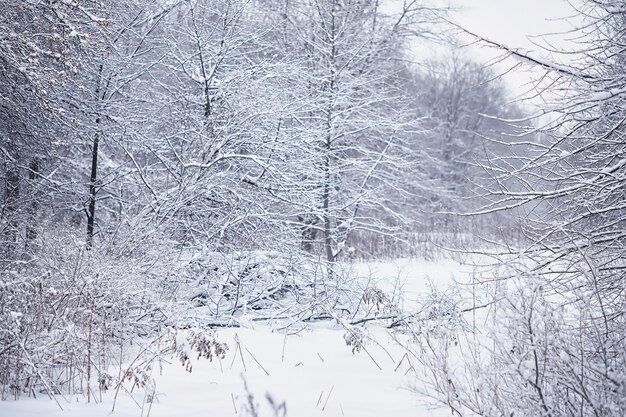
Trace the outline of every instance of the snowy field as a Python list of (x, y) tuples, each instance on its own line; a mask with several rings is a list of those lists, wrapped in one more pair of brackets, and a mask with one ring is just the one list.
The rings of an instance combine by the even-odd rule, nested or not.
[[(406, 336), (392, 333), (381, 325), (372, 324), (365, 329), (366, 339), (361, 350), (353, 353), (345, 341), (346, 329), (336, 321), (324, 321), (291, 335), (289, 330), (275, 330), (262, 326), (217, 329), (216, 340), (229, 345), (225, 358), (212, 360), (191, 358), (192, 371), (187, 372), (178, 358), (168, 358), (151, 368), (150, 382), (145, 389), (128, 385), (119, 392), (113, 415), (129, 417), (219, 416), (290, 416), (294, 417), (331, 416), (374, 417), (450, 416), (450, 409), (434, 407), (410, 389), (415, 386), (419, 387), (420, 379), (412, 365), (411, 355), (393, 339), (406, 341)], [(419, 297), (432, 286), (446, 287), (457, 281), (467, 281), (473, 270), (454, 261), (431, 262), (399, 261), (391, 263), (355, 264), (352, 274), (365, 280), (374, 280), (379, 287), (402, 298), (405, 309), (409, 310)], [(56, 397), (63, 410), (43, 393), (36, 399), (23, 397), (18, 401), (0, 402), (0, 417), (56, 417), (110, 416), (115, 396), (114, 388), (101, 395), (97, 392), (91, 404), (87, 404), (85, 397)]]

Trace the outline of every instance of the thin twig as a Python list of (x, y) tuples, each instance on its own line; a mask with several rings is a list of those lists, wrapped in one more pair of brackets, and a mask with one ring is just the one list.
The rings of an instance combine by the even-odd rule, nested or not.
[(328, 403), (330, 397), (333, 391), (334, 387), (334, 385), (333, 385), (327, 397), (323, 407), (322, 406), (322, 411), (325, 411), (325, 409)]
[(244, 347), (244, 348), (250, 355), (253, 359), (263, 370), (266, 374), (267, 376), (271, 375), (269, 373), (261, 364), (256, 358), (250, 351), (247, 347)]

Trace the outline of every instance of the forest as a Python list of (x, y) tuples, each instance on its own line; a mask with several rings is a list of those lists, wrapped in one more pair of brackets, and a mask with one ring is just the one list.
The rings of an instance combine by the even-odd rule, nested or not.
[[(0, 0), (0, 416), (54, 415), (78, 415), (202, 415), (268, 417), (335, 415), (356, 417), (430, 415), (412, 401), (425, 401), (436, 416), (626, 416), (626, 197), (626, 0), (573, 0), (566, 6), (570, 25), (566, 43), (542, 42), (540, 50), (527, 51), (469, 30), (454, 22), (455, 2), (439, 0)], [(226, 406), (198, 405), (198, 414), (167, 411), (167, 394), (178, 390), (173, 376), (207, 379), (223, 372), (228, 363), (236, 378), (204, 387)], [(314, 381), (332, 373), (332, 366), (350, 366), (345, 381), (326, 380), (323, 392), (310, 381), (299, 392), (312, 391), (308, 409), (282, 390), (294, 377)], [(406, 409), (394, 413), (381, 388), (357, 381), (362, 368), (372, 368), (391, 389), (407, 385)], [(502, 61), (532, 68), (534, 79), (522, 93), (508, 83)], [(307, 376), (279, 372), (307, 369), (306, 352), (325, 369)], [(348, 409), (366, 396), (384, 411)], [(472, 55), (475, 47), (498, 54), (490, 63)], [(78, 403), (85, 407), (72, 414), (62, 411)], [(337, 335), (338, 345), (321, 352)]]

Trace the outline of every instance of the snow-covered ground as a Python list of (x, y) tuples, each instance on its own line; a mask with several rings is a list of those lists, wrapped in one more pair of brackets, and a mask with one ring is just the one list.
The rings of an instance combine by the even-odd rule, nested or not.
[(401, 306), (403, 310), (412, 310), (411, 303), (415, 302), (420, 296), (434, 288), (442, 290), (458, 284), (464, 286), (471, 283), (472, 274), (476, 273), (476, 268), (466, 261), (464, 265), (452, 259), (443, 259), (436, 262), (429, 262), (407, 259), (400, 259), (392, 261), (382, 262), (359, 263), (353, 264), (351, 271), (353, 275), (361, 278), (361, 282), (366, 282), (371, 278), (371, 282), (390, 294), (397, 294), (401, 303), (406, 304)]
[[(252, 328), (224, 328), (216, 331), (216, 338), (229, 346), (225, 357), (214, 361), (192, 358), (192, 371), (188, 373), (177, 358), (169, 358), (151, 369), (155, 385), (146, 389), (135, 388), (132, 392), (119, 391), (113, 415), (127, 417), (150, 416), (154, 417), (247, 416), (269, 417), (286, 415), (291, 417), (334, 416), (372, 417), (449, 416), (451, 410), (443, 408), (434, 409), (409, 388), (420, 382), (403, 347), (396, 343), (390, 331), (381, 326), (371, 325), (365, 331), (368, 337), (363, 349), (354, 353), (344, 340), (346, 329), (332, 320), (315, 324), (295, 334), (256, 325)], [(353, 274), (371, 281), (388, 292), (401, 290), (403, 303), (411, 304), (432, 285), (445, 287), (455, 280), (466, 281), (473, 271), (453, 261), (432, 262), (398, 261), (392, 263), (354, 264)], [(111, 412), (115, 393), (111, 389), (89, 405), (84, 397), (57, 397), (63, 411), (43, 393), (38, 399), (22, 397), (19, 401), (0, 401), (0, 417), (83, 417), (109, 416)], [(250, 411), (250, 400), (258, 409), (258, 414)], [(149, 402), (149, 393), (153, 389), (155, 393), (153, 401)], [(287, 413), (279, 406), (284, 402)]]

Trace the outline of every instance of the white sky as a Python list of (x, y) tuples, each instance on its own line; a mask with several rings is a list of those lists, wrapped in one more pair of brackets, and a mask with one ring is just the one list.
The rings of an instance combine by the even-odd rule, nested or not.
[[(519, 48), (532, 51), (531, 53), (538, 56), (548, 56), (533, 43), (545, 44), (549, 43), (556, 46), (565, 45), (567, 36), (563, 35), (542, 36), (542, 35), (566, 32), (572, 28), (572, 24), (562, 18), (573, 16), (573, 9), (567, 0), (449, 0), (450, 5), (458, 10), (451, 15), (454, 21), (474, 33), (514, 48)], [(512, 92), (519, 93), (525, 93), (528, 89), (530, 80), (538, 77), (542, 73), (538, 69), (524, 65), (506, 74), (505, 79)], [(478, 60), (490, 61), (501, 53), (491, 48), (472, 46), (467, 48), (466, 54)], [(520, 62), (512, 59), (508, 59), (494, 66), (497, 71), (503, 73)]]
[(460, 8), (454, 15), (456, 21), (471, 30), (477, 32), (486, 37), (496, 39), (501, 42), (512, 46), (530, 49), (534, 46), (528, 37), (543, 35), (547, 33), (562, 32), (570, 28), (570, 24), (561, 19), (572, 14), (572, 8), (566, 0), (450, 0), (451, 6)]

